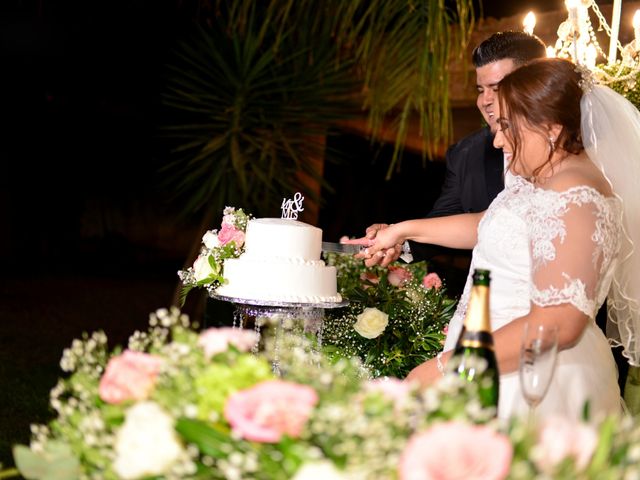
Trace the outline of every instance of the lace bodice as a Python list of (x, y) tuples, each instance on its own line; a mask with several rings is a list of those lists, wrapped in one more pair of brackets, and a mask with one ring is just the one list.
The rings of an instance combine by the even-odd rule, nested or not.
[[(518, 317), (527, 314), (532, 303), (542, 307), (569, 303), (593, 319), (605, 299), (609, 289), (620, 243), (620, 226), (621, 204), (616, 198), (604, 196), (591, 187), (579, 186), (560, 192), (539, 188), (520, 177), (512, 177), (505, 188), (490, 206), (478, 227), (478, 243), (474, 249), (471, 269), (482, 268), (491, 270), (491, 310), (493, 330)], [(466, 309), (471, 282), (469, 278), (453, 319), (445, 349), (452, 348), (457, 338)]]

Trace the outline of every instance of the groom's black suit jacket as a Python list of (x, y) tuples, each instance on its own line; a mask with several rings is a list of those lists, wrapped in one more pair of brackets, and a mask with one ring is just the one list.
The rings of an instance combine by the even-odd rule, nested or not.
[[(493, 147), (493, 136), (487, 126), (465, 137), (448, 149), (446, 153), (446, 174), (441, 193), (427, 217), (437, 217), (465, 213), (480, 212), (486, 210), (491, 202), (504, 187), (503, 174), (503, 155), (502, 150)], [(461, 252), (442, 247), (414, 242), (409, 242), (414, 261), (427, 260), (439, 254)]]

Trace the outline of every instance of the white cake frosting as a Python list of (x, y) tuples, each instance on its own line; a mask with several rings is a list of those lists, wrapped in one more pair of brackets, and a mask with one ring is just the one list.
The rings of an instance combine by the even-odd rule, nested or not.
[(230, 297), (247, 299), (303, 303), (330, 303), (342, 301), (337, 289), (336, 270), (334, 266), (326, 266), (321, 257), (322, 229), (295, 220), (272, 218), (262, 218), (248, 221), (245, 239), (245, 251), (238, 259), (229, 259), (225, 261), (223, 275), (227, 281), (216, 290), (217, 294)]

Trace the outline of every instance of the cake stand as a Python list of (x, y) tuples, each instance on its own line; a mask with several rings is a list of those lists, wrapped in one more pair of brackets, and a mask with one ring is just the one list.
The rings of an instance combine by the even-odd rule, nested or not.
[(252, 350), (257, 353), (263, 327), (275, 326), (275, 346), (274, 350), (275, 356), (272, 367), (275, 373), (280, 374), (280, 367), (278, 358), (279, 340), (283, 331), (301, 335), (310, 334), (315, 335), (318, 345), (322, 345), (322, 329), (325, 309), (341, 308), (348, 305), (349, 301), (344, 299), (340, 302), (320, 302), (314, 303), (275, 301), (223, 296), (210, 291), (209, 297), (234, 304), (233, 328), (246, 328), (253, 318), (253, 327), (258, 339)]

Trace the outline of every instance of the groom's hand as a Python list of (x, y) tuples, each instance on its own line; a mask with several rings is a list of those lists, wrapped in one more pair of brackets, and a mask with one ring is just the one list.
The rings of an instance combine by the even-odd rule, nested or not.
[[(364, 259), (364, 264), (368, 267), (379, 265), (383, 267), (386, 267), (399, 258), (402, 252), (402, 244), (398, 244), (388, 249), (378, 251), (373, 255), (369, 253), (367, 249), (365, 249), (360, 253), (355, 255), (356, 258)], [(378, 232), (388, 227), (390, 225), (381, 223), (379, 224), (374, 224), (368, 227), (365, 232), (365, 238), (374, 241)]]

